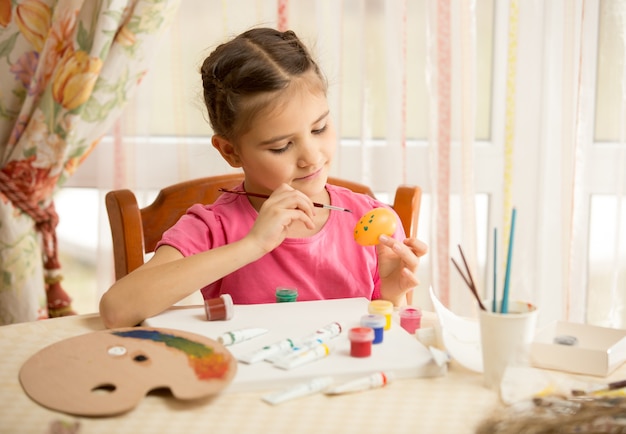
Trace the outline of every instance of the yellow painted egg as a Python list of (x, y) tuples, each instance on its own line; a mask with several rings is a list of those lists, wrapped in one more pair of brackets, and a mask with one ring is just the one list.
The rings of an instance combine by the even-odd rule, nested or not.
[(380, 207), (371, 210), (361, 217), (355, 227), (354, 233), (354, 237), (357, 243), (364, 246), (369, 246), (378, 244), (380, 234), (391, 236), (395, 233), (397, 224), (397, 219), (394, 212), (387, 208)]

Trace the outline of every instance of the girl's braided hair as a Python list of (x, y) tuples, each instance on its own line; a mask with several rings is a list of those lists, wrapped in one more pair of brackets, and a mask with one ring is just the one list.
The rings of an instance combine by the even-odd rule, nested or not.
[(286, 88), (295, 77), (312, 72), (318, 77), (323, 90), (326, 91), (326, 81), (317, 64), (306, 47), (293, 31), (282, 32), (269, 28), (257, 28), (244, 32), (230, 41), (220, 45), (205, 59), (201, 68), (204, 101), (208, 111), (209, 119), (214, 133), (232, 139), (243, 133), (248, 122), (269, 100), (254, 105), (252, 97), (275, 92)]

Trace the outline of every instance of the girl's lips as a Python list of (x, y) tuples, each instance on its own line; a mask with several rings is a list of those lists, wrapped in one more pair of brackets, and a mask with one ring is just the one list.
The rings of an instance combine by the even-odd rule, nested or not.
[(310, 174), (303, 177), (297, 178), (296, 177), (296, 181), (313, 179), (314, 178), (318, 176), (321, 173), (322, 169), (318, 169), (318, 170)]

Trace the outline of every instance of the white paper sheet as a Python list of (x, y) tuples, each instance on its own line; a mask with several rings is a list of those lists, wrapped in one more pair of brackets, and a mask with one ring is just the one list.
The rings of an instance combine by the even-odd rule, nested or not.
[(477, 319), (464, 318), (457, 315), (448, 309), (439, 301), (434, 292), (432, 287), (430, 287), (430, 294), (433, 305), (440, 321), (443, 343), (451, 357), (463, 366), (473, 371), (483, 373), (482, 354), (479, 323)]

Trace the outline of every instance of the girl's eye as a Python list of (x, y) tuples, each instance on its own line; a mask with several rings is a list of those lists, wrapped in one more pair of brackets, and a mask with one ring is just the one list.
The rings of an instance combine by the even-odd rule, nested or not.
[(313, 134), (316, 135), (322, 134), (325, 130), (326, 132), (327, 127), (325, 124), (324, 126), (318, 129), (312, 131)]
[(275, 154), (281, 154), (287, 151), (289, 148), (291, 144), (292, 143), (288, 143), (287, 145), (281, 148), (274, 149), (270, 149), (270, 153), (271, 152)]

